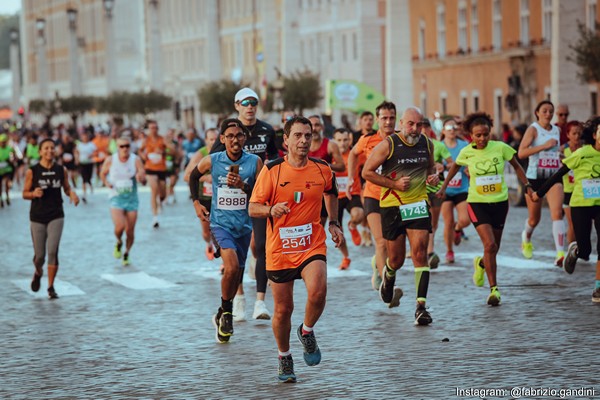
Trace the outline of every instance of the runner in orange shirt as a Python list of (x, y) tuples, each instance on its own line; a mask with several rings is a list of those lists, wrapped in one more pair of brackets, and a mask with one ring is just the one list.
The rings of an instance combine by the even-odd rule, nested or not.
[[(371, 232), (375, 241), (375, 255), (372, 260), (371, 265), (373, 269), (373, 273), (371, 281), (373, 289), (378, 290), (381, 283), (381, 274), (387, 257), (386, 242), (383, 237), (382, 232), (382, 226), (379, 202), (381, 188), (373, 183), (367, 181), (364, 187), (363, 195), (364, 199), (363, 201), (364, 211)], [(357, 170), (357, 163), (360, 155), (364, 154), (368, 159), (374, 147), (390, 135), (394, 134), (396, 123), (396, 108), (394, 103), (385, 101), (377, 106), (376, 113), (379, 129), (376, 133), (363, 135), (352, 149), (348, 158), (348, 168), (349, 180), (348, 185), (352, 185), (352, 178), (355, 174)], [(389, 306), (394, 307), (399, 305), (399, 300), (401, 296), (400, 292), (396, 292), (392, 301)]]
[[(348, 174), (346, 170), (343, 172), (336, 172), (336, 178), (338, 185), (338, 220), (341, 226), (343, 219), (344, 210), (347, 210), (351, 219), (348, 224), (353, 243), (358, 247), (361, 243), (361, 235), (356, 226), (361, 224), (364, 218), (364, 213), (360, 195), (361, 191), (361, 182), (357, 171), (353, 179), (353, 185), (348, 188)], [(339, 128), (334, 131), (333, 139), (338, 146), (345, 164), (347, 165), (350, 150), (350, 146), (352, 139), (351, 132), (344, 128)], [(345, 243), (340, 246), (340, 250), (343, 254), (343, 258), (339, 268), (343, 270), (349, 268), (351, 261), (347, 246)], [(347, 197), (348, 191), (352, 197)]]
[(110, 142), (110, 138), (106, 131), (99, 131), (97, 135), (93, 138), (92, 142), (96, 147), (96, 151), (93, 153), (92, 160), (95, 165), (96, 169), (97, 182), (102, 183), (101, 174), (102, 166), (106, 158), (110, 155), (109, 146)]
[(320, 364), (321, 355), (313, 330), (325, 307), (327, 287), (326, 238), (325, 229), (320, 223), (321, 202), (324, 196), (326, 208), (330, 217), (329, 230), (337, 248), (344, 242), (343, 232), (337, 220), (337, 183), (328, 163), (308, 157), (312, 134), (312, 125), (306, 117), (296, 116), (285, 123), (284, 130), (284, 140), (289, 152), (287, 156), (266, 164), (259, 176), (250, 200), (249, 213), (253, 218), (267, 218), (267, 275), (270, 280), (274, 301), (274, 313), (272, 326), (279, 352), (279, 379), (284, 382), (296, 382), (289, 343), (291, 326), (291, 317), (294, 306), (293, 292), (294, 280), (303, 279), (308, 292), (304, 321), (297, 329), (297, 335), (304, 348), (304, 359), (308, 366)]

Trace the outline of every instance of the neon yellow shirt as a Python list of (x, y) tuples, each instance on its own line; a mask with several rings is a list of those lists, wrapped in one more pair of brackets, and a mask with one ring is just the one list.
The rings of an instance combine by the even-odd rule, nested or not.
[[(569, 173), (563, 176), (563, 183), (564, 193), (571, 193), (573, 192), (574, 184), (574, 174), (573, 170), (570, 170)], [(564, 151), (564, 155), (566, 159), (568, 157), (573, 153), (569, 147), (565, 147)]]
[(473, 147), (475, 144), (471, 144), (461, 150), (456, 160), (456, 164), (469, 167), (470, 181), (467, 201), (470, 203), (496, 203), (504, 201), (508, 199), (508, 189), (504, 177), (504, 172), (505, 162), (511, 160), (516, 152), (513, 148), (503, 142), (490, 140), (485, 148), (480, 150)]
[(595, 149), (592, 145), (585, 145), (563, 160), (563, 164), (574, 171), (574, 186), (570, 203), (570, 207), (587, 207), (600, 205), (600, 152)]

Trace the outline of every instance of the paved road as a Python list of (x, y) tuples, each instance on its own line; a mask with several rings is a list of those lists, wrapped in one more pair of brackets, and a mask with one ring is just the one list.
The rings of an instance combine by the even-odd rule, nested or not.
[[(45, 298), (45, 281), (38, 295), (27, 290), (32, 272), (32, 248), (28, 225), (28, 202), (16, 199), (11, 207), (0, 210), (0, 267), (2, 271), (0, 311), (0, 398), (29, 399), (145, 398), (150, 399), (232, 398), (240, 399), (289, 398), (317, 399), (326, 398), (422, 398), (482, 397), (480, 392), (459, 390), (507, 389), (497, 398), (510, 398), (511, 387), (562, 389), (595, 388), (594, 394), (600, 397), (600, 385), (596, 367), (600, 307), (590, 302), (595, 270), (592, 263), (580, 263), (572, 277), (554, 266), (549, 215), (544, 209), (544, 221), (534, 236), (535, 260), (523, 260), (519, 251), (519, 236), (526, 210), (512, 207), (499, 262), (499, 279), (503, 305), (492, 309), (485, 304), (488, 288), (475, 288), (471, 282), (471, 259), (482, 250), (473, 227), (466, 229), (470, 239), (459, 246), (455, 265), (443, 265), (432, 274), (428, 302), (435, 323), (428, 327), (414, 327), (414, 282), (410, 259), (397, 280), (406, 295), (400, 307), (389, 311), (370, 287), (370, 248), (350, 246), (352, 265), (348, 271), (337, 271), (341, 256), (334, 250), (330, 251), (328, 307), (315, 330), (324, 356), (321, 365), (309, 368), (303, 364), (300, 343), (292, 341), (298, 384), (286, 385), (277, 382), (277, 351), (268, 320), (237, 323), (234, 339), (228, 345), (216, 345), (210, 318), (219, 305), (218, 261), (204, 260), (199, 224), (182, 186), (176, 205), (166, 207), (159, 230), (150, 229), (149, 193), (142, 193), (136, 244), (131, 255), (132, 266), (124, 268), (111, 256), (114, 243), (106, 194), (95, 193), (88, 205), (66, 206), (66, 221), (60, 251), (60, 273), (55, 287), (61, 298), (54, 302)], [(300, 282), (296, 285), (297, 307), (293, 319), (294, 328), (301, 323), (306, 292)], [(253, 281), (246, 280), (249, 315), (253, 304)], [(522, 398), (553, 398), (539, 393)], [(582, 398), (593, 397), (588, 391)], [(269, 310), (272, 299), (267, 295)]]

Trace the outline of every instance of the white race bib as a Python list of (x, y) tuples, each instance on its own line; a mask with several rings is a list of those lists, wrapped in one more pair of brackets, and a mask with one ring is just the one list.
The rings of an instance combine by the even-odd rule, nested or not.
[(158, 153), (149, 153), (148, 155), (148, 159), (149, 159), (151, 163), (156, 164), (160, 163), (162, 159), (162, 154)]
[(572, 170), (570, 170), (568, 174), (568, 183), (570, 184), (574, 184), (575, 180), (574, 179), (574, 171)]
[(167, 169), (172, 169), (172, 168), (174, 164), (172, 160), (166, 160), (166, 165)]
[(241, 189), (235, 188), (228, 188), (218, 187), (217, 200), (218, 198), (217, 207), (218, 209), (227, 210), (245, 210), (247, 205), (247, 196), (245, 192)]
[(560, 168), (560, 157), (559, 152), (555, 151), (543, 151), (539, 153), (538, 168), (545, 169), (556, 169)]
[(312, 227), (312, 223), (307, 223), (309, 224), (299, 226), (289, 227), (284, 227), (279, 229), (279, 233), (282, 244), (283, 254), (292, 253), (305, 252), (311, 248), (313, 231)]
[(600, 198), (600, 179), (584, 179), (582, 181), (583, 195), (585, 199), (596, 199)]
[(490, 195), (499, 193), (502, 189), (502, 179), (500, 175), (491, 175), (487, 176), (476, 177), (475, 180), (476, 186), (476, 190), (479, 194), (484, 195)]
[(399, 206), (402, 221), (407, 221), (419, 219), (428, 217), (429, 215), (426, 200), (422, 200), (417, 202), (403, 205)]
[[(459, 170), (459, 172), (457, 172), (453, 178), (449, 183), (447, 187), (452, 188), (458, 188), (461, 186), (462, 182), (462, 174)], [(444, 176), (446, 179), (448, 175), (448, 171), (444, 171)]]
[(69, 153), (64, 153), (62, 156), (63, 161), (68, 163), (72, 161), (74, 157), (73, 158), (73, 154)]
[(125, 180), (119, 180), (114, 183), (114, 188), (117, 194), (124, 194), (131, 193), (133, 190), (133, 183), (132, 179), (129, 179)]
[(207, 182), (203, 182), (203, 187), (202, 192), (203, 196), (210, 197), (214, 196), (213, 195), (212, 184)]
[(348, 177), (346, 176), (344, 177), (342, 177), (336, 178), (338, 186), (338, 190), (340, 193), (344, 193), (347, 192), (348, 188)]

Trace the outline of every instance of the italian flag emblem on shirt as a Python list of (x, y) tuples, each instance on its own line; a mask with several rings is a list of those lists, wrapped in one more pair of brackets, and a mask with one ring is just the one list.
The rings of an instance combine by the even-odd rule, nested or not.
[(304, 196), (303, 192), (294, 192), (294, 199), (295, 203), (299, 203), (303, 200)]

